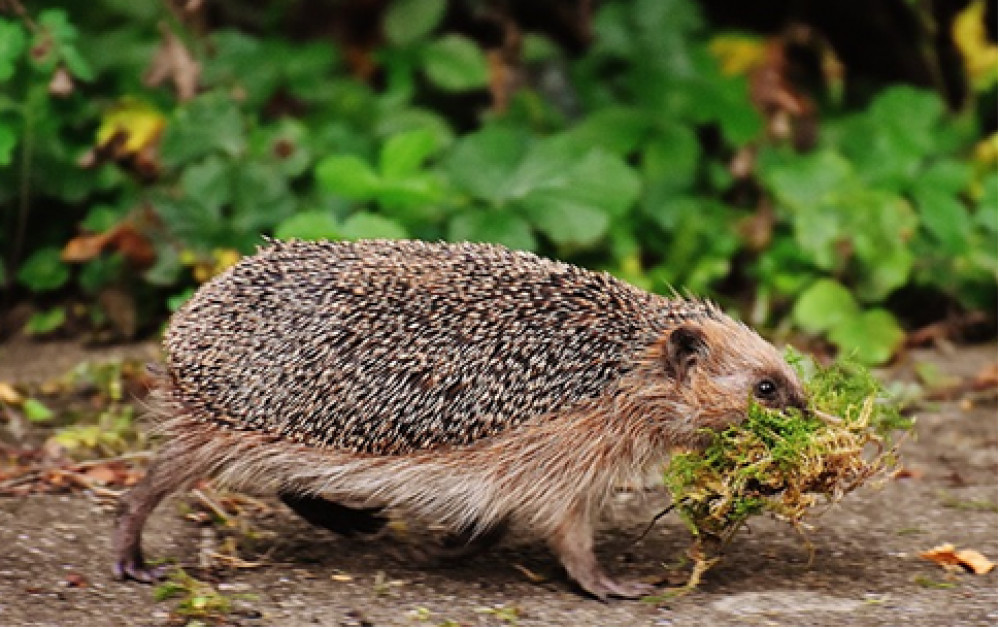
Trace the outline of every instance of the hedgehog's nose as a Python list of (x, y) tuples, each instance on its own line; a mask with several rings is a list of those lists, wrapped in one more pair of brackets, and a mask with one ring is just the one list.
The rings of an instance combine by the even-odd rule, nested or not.
[(804, 413), (807, 409), (807, 404), (805, 396), (800, 392), (795, 391), (790, 395), (785, 408), (792, 409), (796, 409)]

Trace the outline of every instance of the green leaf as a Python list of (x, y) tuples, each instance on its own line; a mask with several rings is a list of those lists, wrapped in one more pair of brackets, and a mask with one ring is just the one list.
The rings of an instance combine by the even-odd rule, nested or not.
[(316, 175), (319, 186), (322, 191), (354, 200), (368, 200), (373, 198), (380, 184), (380, 178), (367, 163), (353, 155), (327, 156), (316, 165)]
[(465, 91), (485, 87), (488, 81), (487, 63), (484, 54), (475, 42), (461, 35), (451, 34), (442, 37), (428, 45), (423, 52), (423, 68), (431, 82), (445, 91)]
[(898, 243), (894, 245), (887, 245), (877, 256), (865, 260), (865, 270), (857, 286), (856, 293), (861, 300), (868, 302), (877, 302), (884, 301), (894, 291), (906, 285), (912, 271), (915, 260), (914, 255), (906, 245)]
[(813, 334), (826, 332), (846, 320), (856, 317), (860, 310), (853, 296), (843, 285), (832, 279), (824, 278), (816, 281), (800, 295), (792, 311), (793, 321), (802, 329)]
[(232, 172), (228, 162), (217, 155), (210, 155), (199, 162), (190, 164), (183, 169), (180, 180), (180, 186), (186, 196), (215, 211), (232, 200)]
[(43, 292), (58, 289), (68, 281), (70, 274), (68, 266), (62, 262), (60, 249), (55, 247), (45, 247), (37, 250), (23, 263), (17, 274), (17, 278), (23, 285), (36, 292)]
[(39, 13), (38, 24), (41, 27), (36, 35), (35, 49), (46, 49), (50, 52), (42, 57), (32, 56), (32, 60), (40, 67), (47, 70), (51, 70), (57, 62), (61, 61), (73, 76), (88, 82), (94, 78), (93, 71), (88, 63), (83, 59), (75, 45), (78, 35), (76, 27), (69, 22), (66, 12), (61, 9), (49, 9)]
[(408, 237), (406, 229), (394, 220), (383, 216), (367, 212), (357, 212), (345, 220), (340, 230), (343, 237), (350, 240), (365, 239), (404, 239)]
[(601, 240), (607, 232), (609, 224), (609, 216), (600, 210), (585, 206), (575, 205), (555, 195), (546, 195), (533, 198), (524, 206), (526, 214), (537, 229), (561, 247), (578, 248), (585, 248), (593, 246)]
[(46, 421), (54, 417), (54, 413), (40, 401), (34, 398), (29, 398), (24, 401), (23, 408), (26, 417), (29, 421), (38, 422)]
[(453, 217), (448, 226), (448, 240), (455, 242), (485, 242), (502, 244), (512, 249), (534, 251), (538, 246), (529, 222), (509, 210), (495, 210), (483, 212), (470, 211)]
[(512, 175), (520, 162), (527, 148), (528, 138), (524, 132), (504, 127), (491, 126), (463, 137), (458, 141), (444, 163), (445, 169), (454, 184), (474, 197), (497, 204), (507, 196)]
[(20, 24), (0, 18), (0, 82), (7, 81), (12, 77), (25, 49), (27, 38), (23, 29)]
[(560, 246), (589, 247), (597, 243), (607, 232), (610, 216), (621, 216), (637, 201), (641, 185), (638, 176), (622, 159), (598, 149), (592, 150), (581, 159), (572, 155), (576, 145), (561, 138), (536, 145), (512, 178), (508, 194), (518, 198), (518, 204), (525, 209), (527, 217), (537, 228)]
[(443, 116), (436, 112), (417, 108), (408, 108), (399, 110), (394, 109), (390, 111), (382, 113), (374, 129), (375, 135), (383, 138), (390, 137), (403, 132), (419, 129), (429, 132), (435, 136), (435, 144), (438, 149), (442, 149), (451, 145), (455, 139), (455, 135), (448, 122)]
[(161, 158), (167, 166), (175, 166), (190, 162), (216, 151), (235, 158), (245, 150), (246, 136), (242, 116), (231, 99), (220, 93), (208, 93), (199, 96), (175, 110), (166, 127), (160, 147)]
[(905, 334), (891, 313), (882, 309), (874, 309), (846, 319), (842, 321), (829, 331), (829, 338), (838, 348), (840, 352), (848, 355), (865, 364), (876, 365), (884, 363), (891, 359), (905, 338)]
[(666, 125), (661, 133), (656, 135), (645, 147), (642, 154), (642, 170), (644, 178), (651, 183), (669, 190), (681, 190), (689, 188), (694, 184), (701, 157), (701, 147), (693, 128), (676, 124)]
[(567, 133), (583, 145), (600, 148), (620, 156), (626, 156), (634, 150), (647, 133), (651, 125), (648, 114), (641, 110), (622, 106), (612, 106), (597, 111), (591, 114)]
[(548, 61), (559, 58), (562, 54), (559, 46), (546, 36), (535, 32), (528, 32), (523, 34), (522, 47), (522, 58), (524, 62), (529, 64)]
[(77, 283), (84, 292), (89, 294), (94, 295), (102, 288), (110, 284), (121, 277), (125, 264), (124, 258), (120, 253), (116, 252), (110, 255), (101, 255), (82, 264), (77, 275)]
[(778, 198), (781, 203), (794, 210), (806, 207), (816, 207), (843, 187), (852, 174), (852, 166), (841, 154), (828, 150), (821, 150), (814, 153), (780, 161), (772, 165), (766, 163), (762, 175), (767, 185)]
[(168, 308), (171, 312), (175, 312), (179, 309), (194, 295), (195, 289), (193, 288), (188, 288), (168, 298), (166, 303)]
[(908, 129), (912, 132), (921, 134), (932, 128), (945, 114), (945, 106), (940, 96), (934, 92), (905, 85), (896, 85), (879, 92), (869, 107), (868, 115), (885, 127)]
[(444, 15), (447, 5), (446, 0), (395, 0), (390, 3), (385, 15), (383, 26), (385, 35), (389, 42), (398, 46), (403, 46), (415, 43), (429, 35), (439, 24)]
[(12, 127), (0, 122), (0, 166), (6, 166), (11, 164), (18, 137), (17, 131)]
[(56, 330), (64, 325), (66, 320), (66, 311), (64, 307), (58, 306), (49, 310), (33, 313), (25, 325), (24, 332), (30, 335), (42, 335), (50, 333)]
[(417, 173), (424, 161), (438, 149), (435, 134), (425, 129), (415, 129), (392, 136), (383, 147), (380, 156), (380, 167), (382, 176), (387, 179), (397, 179)]
[(321, 210), (312, 210), (298, 213), (282, 221), (276, 228), (274, 234), (276, 238), (284, 240), (295, 238), (306, 240), (335, 240), (341, 237), (339, 226), (330, 212)]
[(986, 228), (995, 240), (998, 232), (998, 177), (997, 172), (992, 172), (985, 177), (981, 183), (982, 189), (982, 193), (978, 201), (975, 213), (976, 223), (980, 226)]
[(952, 255), (960, 255), (970, 248), (972, 229), (971, 215), (963, 203), (952, 193), (928, 186), (921, 186), (914, 194), (922, 226), (943, 246), (945, 251)]
[(442, 187), (437, 177), (430, 174), (418, 174), (399, 179), (387, 179), (380, 184), (376, 197), (380, 205), (386, 208), (413, 208), (436, 203), (442, 199), (443, 195)]

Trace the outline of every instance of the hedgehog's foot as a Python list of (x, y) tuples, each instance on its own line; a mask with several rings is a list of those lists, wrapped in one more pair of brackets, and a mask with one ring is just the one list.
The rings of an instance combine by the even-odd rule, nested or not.
[(353, 508), (320, 497), (289, 493), (279, 493), (279, 498), (298, 515), (314, 526), (325, 528), (341, 535), (350, 536), (358, 533), (373, 534), (378, 532), (388, 523), (388, 518), (380, 515), (382, 509), (374, 508)]
[(162, 579), (165, 575), (167, 570), (167, 566), (148, 566), (145, 562), (140, 551), (129, 552), (125, 557), (119, 556), (116, 560), (113, 566), (113, 572), (116, 578), (120, 580), (133, 580), (142, 583), (152, 583)]
[(643, 583), (617, 582), (603, 571), (593, 551), (593, 526), (583, 509), (572, 509), (567, 518), (549, 539), (549, 544), (558, 556), (569, 576), (585, 591), (601, 601), (607, 601), (608, 597), (627, 598), (638, 598), (652, 591), (652, 586)]

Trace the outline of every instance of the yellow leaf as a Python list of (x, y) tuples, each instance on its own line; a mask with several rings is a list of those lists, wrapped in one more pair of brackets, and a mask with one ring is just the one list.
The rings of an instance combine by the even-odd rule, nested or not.
[(723, 75), (732, 76), (740, 74), (745, 74), (762, 63), (765, 57), (765, 44), (761, 40), (739, 35), (720, 35), (713, 38), (709, 45), (709, 52), (718, 59)]
[(123, 154), (134, 154), (153, 143), (157, 140), (165, 124), (165, 118), (161, 113), (149, 104), (131, 97), (125, 97), (116, 105), (107, 111), (103, 117), (97, 133), (97, 145), (103, 147), (122, 133), (125, 137), (122, 147)]
[(982, 91), (997, 83), (998, 47), (988, 39), (984, 21), (986, 4), (984, 0), (976, 0), (958, 13), (952, 25), (952, 37), (963, 58), (967, 73), (977, 91)]
[(15, 406), (20, 406), (24, 401), (23, 396), (11, 385), (5, 382), (0, 382), (0, 400), (8, 404)]

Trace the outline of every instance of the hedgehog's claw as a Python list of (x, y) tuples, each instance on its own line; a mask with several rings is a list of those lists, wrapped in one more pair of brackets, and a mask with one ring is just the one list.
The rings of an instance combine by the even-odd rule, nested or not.
[(640, 582), (624, 581), (617, 581), (612, 578), (602, 571), (599, 570), (584, 577), (578, 575), (577, 580), (579, 586), (588, 593), (600, 601), (606, 603), (610, 598), (635, 599), (640, 598), (651, 593), (655, 589), (652, 585)]
[(167, 570), (167, 566), (148, 566), (143, 559), (141, 553), (136, 552), (120, 558), (116, 561), (113, 567), (113, 572), (116, 578), (123, 581), (132, 580), (142, 583), (151, 584), (164, 578)]

